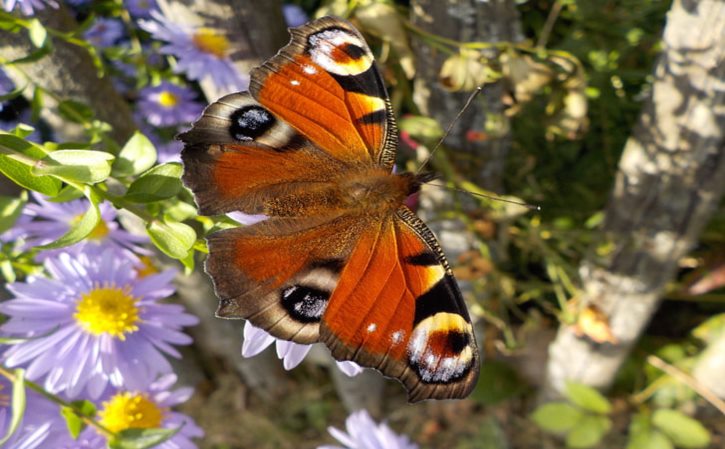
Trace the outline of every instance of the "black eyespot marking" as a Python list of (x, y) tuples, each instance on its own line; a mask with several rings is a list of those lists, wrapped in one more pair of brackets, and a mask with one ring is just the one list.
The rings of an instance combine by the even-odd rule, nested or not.
[(470, 343), (470, 339), (469, 334), (461, 332), (452, 331), (448, 333), (448, 351), (453, 354), (458, 354), (468, 347)]
[(349, 56), (354, 60), (360, 59), (366, 54), (363, 48), (355, 44), (347, 43), (346, 45), (342, 46), (342, 50)]
[(288, 312), (293, 319), (303, 323), (314, 323), (319, 322), (326, 308), (330, 293), (312, 287), (300, 285), (292, 285), (282, 290), (280, 299), (283, 306)]
[(251, 141), (262, 135), (272, 127), (276, 121), (272, 114), (260, 106), (250, 105), (237, 110), (230, 116), (231, 124), (229, 130), (232, 137), (240, 141)]
[(438, 259), (434, 253), (430, 251), (426, 251), (421, 253), (414, 256), (410, 256), (406, 258), (407, 262), (413, 265), (424, 266), (433, 266), (441, 264)]

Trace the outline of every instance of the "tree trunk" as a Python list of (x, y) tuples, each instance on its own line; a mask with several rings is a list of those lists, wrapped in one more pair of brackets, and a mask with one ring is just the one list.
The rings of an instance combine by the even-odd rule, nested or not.
[[(722, 85), (725, 74), (725, 4), (720, 0), (676, 0), (670, 10), (663, 37), (664, 49), (656, 67), (652, 95), (645, 103), (639, 121), (625, 147), (615, 185), (606, 213), (601, 237), (580, 268), (583, 287), (580, 305), (597, 307), (608, 319), (614, 339), (612, 344), (598, 344), (576, 333), (573, 326), (562, 325), (555, 341), (550, 348), (546, 383), (543, 394), (546, 399), (559, 395), (567, 379), (599, 388), (610, 386), (619, 368), (656, 309), (665, 285), (675, 275), (678, 260), (686, 254), (696, 242), (700, 232), (714, 211), (725, 188), (725, 159), (723, 150), (725, 123), (725, 90)], [(605, 256), (597, 255), (595, 249), (609, 248)]]
[[(464, 176), (487, 189), (501, 192), (504, 162), (511, 145), (508, 119), (503, 115), (504, 107), (502, 100), (503, 89), (500, 82), (484, 86), (483, 92), (455, 125), (444, 144), (456, 150), (449, 157), (460, 167), (465, 167)], [(411, 5), (411, 21), (418, 27), (432, 34), (461, 42), (517, 42), (523, 39), (514, 2), (509, 0), (493, 0), (486, 2), (470, 0), (412, 0)], [(413, 48), (416, 58), (417, 75), (415, 80), (414, 99), (422, 114), (435, 118), (444, 129), (462, 109), (471, 92), (452, 93), (444, 89), (439, 80), (439, 74), (443, 63), (450, 55), (439, 52), (420, 39), (413, 39)], [(487, 140), (475, 140), (467, 138), (468, 131), (478, 131), (492, 137)], [(498, 122), (498, 129), (493, 132), (485, 127), (487, 120), (493, 118)], [(497, 50), (491, 49), (485, 56), (494, 57)]]
[[(8, 74), (19, 87), (30, 83), (25, 91), (26, 95), (32, 95), (35, 86), (39, 86), (51, 95), (43, 95), (42, 118), (47, 121), (61, 141), (83, 141), (83, 129), (80, 125), (68, 122), (57, 111), (58, 102), (54, 97), (64, 100), (73, 100), (89, 106), (95, 113), (97, 119), (109, 123), (112, 129), (109, 136), (122, 145), (132, 134), (136, 128), (128, 103), (115, 89), (109, 77), (100, 78), (91, 58), (85, 49), (57, 38), (53, 38), (53, 51), (36, 61), (8, 66)], [(26, 31), (14, 33), (0, 29), (0, 60), (11, 61), (28, 56), (35, 50), (29, 39)], [(67, 33), (78, 28), (78, 24), (63, 4), (57, 9), (49, 7), (36, 11), (35, 16), (47, 27)]]

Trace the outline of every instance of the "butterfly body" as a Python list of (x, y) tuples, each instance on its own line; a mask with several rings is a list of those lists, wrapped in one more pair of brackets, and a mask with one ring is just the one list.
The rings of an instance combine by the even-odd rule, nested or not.
[(223, 318), (245, 318), (277, 337), (301, 343), (324, 342), (338, 360), (352, 360), (400, 380), (407, 387), (410, 400), (465, 397), (473, 388), (478, 374), (478, 354), (469, 315), (445, 257), (430, 230), (403, 202), (430, 177), (392, 171), (397, 142), (395, 119), (379, 72), (364, 38), (346, 21), (327, 17), (291, 30), (293, 40), (275, 56), (253, 71), (250, 91), (228, 95), (209, 106), (191, 130), (179, 136), (183, 141), (184, 182), (194, 193), (201, 214), (214, 215), (235, 212), (266, 215), (267, 219), (252, 225), (220, 231), (208, 236), (209, 255), (205, 266), (221, 302), (216, 313)]

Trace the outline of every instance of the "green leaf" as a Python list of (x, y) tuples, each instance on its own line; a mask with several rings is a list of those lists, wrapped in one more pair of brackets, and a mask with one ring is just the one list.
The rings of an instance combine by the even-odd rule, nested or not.
[(0, 233), (2, 233), (9, 229), (13, 226), (20, 215), (27, 200), (27, 195), (24, 190), (19, 197), (0, 196)]
[(45, 156), (46, 152), (37, 145), (22, 138), (8, 133), (0, 133), (0, 147), (5, 147), (10, 153), (14, 152), (22, 156), (26, 156), (31, 159), (28, 161), (21, 161), (14, 158), (9, 154), (0, 154), (0, 171), (15, 183), (24, 188), (42, 193), (48, 196), (55, 196), (59, 191), (61, 187), (61, 181), (49, 176), (36, 176), (31, 173), (32, 166), (32, 159), (38, 159)]
[(424, 116), (417, 116), (416, 115), (403, 117), (399, 122), (399, 126), (402, 131), (407, 133), (412, 137), (419, 140), (428, 141), (439, 139), (443, 134), (443, 130), (435, 119)]
[(70, 229), (62, 236), (57, 240), (48, 244), (37, 247), (42, 250), (59, 248), (71, 245), (80, 241), (89, 235), (101, 221), (101, 215), (98, 206), (99, 198), (89, 188), (85, 193), (90, 202), (88, 210), (74, 223), (72, 223)]
[(572, 382), (567, 382), (565, 388), (564, 395), (574, 404), (586, 410), (601, 414), (607, 414), (611, 412), (611, 403), (599, 392), (593, 388), (585, 385)]
[(687, 416), (680, 411), (668, 409), (659, 409), (654, 412), (652, 419), (653, 425), (661, 430), (664, 434), (668, 436), (676, 446), (688, 449), (693, 449), (705, 447), (710, 444), (710, 435), (708, 430), (698, 421)]
[(499, 361), (489, 361), (481, 366), (479, 376), (479, 381), (472, 395), (472, 399), (483, 404), (495, 404), (521, 393), (526, 387), (519, 377), (516, 371), (507, 364)]
[(137, 131), (126, 143), (120, 152), (113, 166), (113, 171), (116, 176), (125, 176), (136, 175), (145, 171), (152, 167), (156, 161), (157, 157), (156, 149), (149, 139), (144, 135)]
[(0, 95), (0, 103), (3, 103), (16, 98), (22, 95), (23, 92), (27, 86), (27, 84), (23, 86), (16, 87), (11, 91), (4, 94)]
[(14, 378), (12, 386), (11, 417), (6, 434), (0, 438), (0, 447), (2, 447), (5, 442), (9, 440), (12, 435), (16, 432), (21, 422), (25, 412), (26, 400), (25, 381), (24, 370), (20, 369), (13, 370)]
[(182, 427), (171, 429), (127, 429), (120, 432), (109, 442), (109, 449), (145, 449), (154, 447), (174, 436)]
[(539, 427), (548, 432), (553, 433), (564, 433), (571, 429), (582, 417), (582, 412), (577, 408), (567, 403), (561, 402), (553, 402), (541, 405), (532, 413), (531, 418)]
[(588, 448), (593, 446), (600, 442), (604, 435), (608, 432), (611, 427), (611, 421), (608, 417), (592, 415), (583, 415), (581, 418), (566, 436), (566, 445), (570, 448)]
[(648, 431), (646, 432), (639, 433), (631, 437), (625, 449), (675, 449), (672, 443), (668, 438), (658, 431)]
[(46, 43), (47, 36), (48, 36), (46, 28), (44, 27), (38, 19), (33, 19), (30, 21), (30, 25), (28, 29), (29, 35), (30, 40), (36, 48), (42, 48)]
[(144, 203), (154, 202), (175, 196), (181, 190), (182, 186), (180, 178), (183, 170), (181, 165), (177, 163), (165, 163), (152, 168), (142, 175), (130, 185), (124, 198), (130, 201)]
[(90, 122), (94, 116), (93, 110), (88, 106), (80, 102), (72, 100), (68, 100), (61, 102), (58, 106), (58, 111), (62, 117), (72, 122), (82, 124)]
[(113, 155), (109, 153), (100, 151), (80, 150), (59, 150), (51, 153), (36, 163), (32, 169), (32, 173), (39, 176), (44, 175), (52, 175), (67, 181), (83, 183), (97, 183), (103, 181), (110, 175), (111, 169), (111, 164), (114, 159)]
[(190, 250), (196, 240), (196, 234), (193, 228), (183, 223), (166, 220), (162, 220), (156, 219), (147, 224), (147, 230), (152, 241), (163, 253), (175, 259), (183, 259), (187, 257)]
[(73, 439), (77, 439), (81, 432), (85, 429), (86, 425), (81, 418), (76, 413), (73, 407), (69, 406), (63, 406), (60, 410), (61, 415), (64, 419), (68, 430)]

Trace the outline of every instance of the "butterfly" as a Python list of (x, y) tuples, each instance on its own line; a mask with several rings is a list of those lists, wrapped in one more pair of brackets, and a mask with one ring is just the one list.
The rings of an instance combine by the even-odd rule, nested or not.
[(218, 231), (207, 237), (209, 252), (205, 266), (220, 300), (217, 315), (224, 318), (244, 318), (276, 337), (304, 344), (324, 342), (337, 360), (351, 360), (401, 381), (407, 389), (409, 401), (466, 397), (478, 378), (479, 355), (469, 315), (447, 260), (431, 231), (404, 203), (430, 176), (392, 172), (398, 139), (394, 114), (380, 72), (362, 35), (347, 21), (327, 16), (290, 30), (292, 40), (273, 57), (251, 71), (250, 91), (230, 94), (209, 105), (190, 130), (178, 136), (183, 142), (183, 182), (193, 193), (201, 215), (218, 215), (233, 212), (267, 216), (257, 224)]

